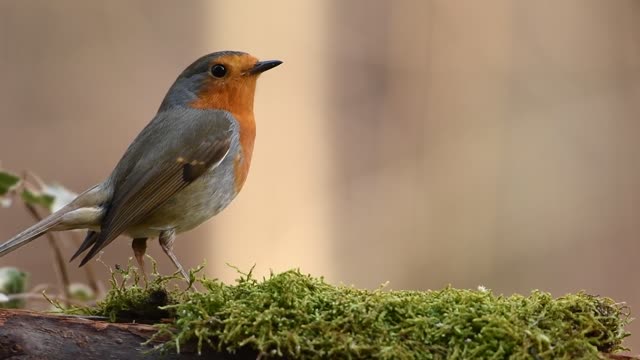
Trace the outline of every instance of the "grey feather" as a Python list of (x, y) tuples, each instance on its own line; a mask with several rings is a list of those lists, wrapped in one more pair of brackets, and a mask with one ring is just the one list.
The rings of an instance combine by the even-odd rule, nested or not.
[[(101, 224), (101, 230), (92, 247), (80, 265), (84, 264), (120, 234), (133, 226), (140, 226), (148, 228), (162, 228), (172, 225), (176, 218), (172, 212), (163, 218), (163, 204), (184, 188), (208, 173), (214, 174), (218, 164), (225, 160), (229, 152), (238, 148), (237, 123), (230, 113), (222, 110), (204, 110), (181, 107), (175, 107), (158, 114), (133, 142), (104, 185), (112, 189), (112, 195)], [(207, 182), (206, 187), (225, 189), (219, 184), (211, 184)], [(205, 195), (198, 191), (197, 185), (195, 189), (195, 195)], [(180, 122), (179, 131), (175, 131), (176, 122)], [(152, 212), (156, 215), (149, 221), (148, 217)], [(217, 206), (214, 201), (211, 206)]]

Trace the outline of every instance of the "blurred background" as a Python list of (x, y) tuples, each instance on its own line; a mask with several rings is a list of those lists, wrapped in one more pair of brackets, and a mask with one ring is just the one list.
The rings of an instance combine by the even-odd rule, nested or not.
[[(243, 50), (263, 59), (281, 59), (284, 64), (260, 77), (255, 105), (258, 132), (251, 172), (243, 191), (225, 212), (176, 240), (176, 253), (185, 266), (193, 267), (207, 260), (206, 273), (231, 282), (237, 275), (226, 263), (248, 270), (254, 264), (259, 275), (296, 267), (333, 282), (372, 288), (388, 280), (392, 289), (434, 289), (449, 285), (471, 289), (483, 285), (505, 295), (539, 289), (560, 295), (581, 290), (626, 302), (640, 312), (637, 257), (640, 252), (640, 142), (640, 2), (632, 0), (494, 1), (307, 1), (251, 2), (193, 1), (186, 3), (167, 0), (90, 2), (73, 0), (51, 2), (0, 0), (0, 159), (4, 168), (18, 172), (28, 168), (47, 181), (57, 181), (78, 192), (106, 178), (132, 139), (153, 116), (167, 90), (181, 70), (202, 54), (224, 49)], [(0, 266), (17, 265), (31, 273), (31, 284), (56, 282), (48, 244), (43, 239), (0, 259)], [(8, 238), (34, 222), (21, 206), (0, 210), (0, 241)], [(125, 263), (132, 254), (129, 239), (121, 238), (106, 249), (102, 259), (109, 265)], [(165, 274), (174, 270), (154, 240), (149, 250)], [(70, 267), (73, 280), (84, 278), (74, 262)], [(105, 266), (94, 264), (100, 279), (108, 277)], [(626, 345), (640, 349), (640, 336), (636, 335)], [(640, 321), (630, 325), (630, 331), (640, 332)], [(63, 250), (67, 258), (76, 250), (68, 245)]]

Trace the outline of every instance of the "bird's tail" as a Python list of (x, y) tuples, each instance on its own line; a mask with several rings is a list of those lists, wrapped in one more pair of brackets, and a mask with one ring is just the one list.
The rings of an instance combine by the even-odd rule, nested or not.
[(60, 224), (63, 218), (64, 214), (61, 210), (51, 215), (30, 227), (23, 231), (4, 243), (0, 245), (0, 257), (29, 243)]
[(29, 243), (49, 231), (53, 231), (86, 228), (99, 224), (102, 214), (99, 204), (104, 201), (105, 195), (99, 186), (94, 186), (82, 194), (77, 197), (74, 201), (18, 234), (4, 243), (0, 245), (0, 257), (1, 257)]

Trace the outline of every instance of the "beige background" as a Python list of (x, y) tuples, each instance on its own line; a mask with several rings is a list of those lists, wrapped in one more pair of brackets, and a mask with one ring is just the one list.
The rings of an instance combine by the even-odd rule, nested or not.
[[(263, 59), (278, 58), (286, 63), (261, 77), (255, 107), (259, 133), (252, 170), (242, 195), (220, 216), (178, 239), (176, 252), (186, 266), (194, 266), (207, 259), (207, 273), (230, 281), (235, 275), (225, 262), (247, 269), (255, 263), (259, 274), (296, 267), (331, 280), (370, 288), (388, 280), (395, 289), (428, 289), (450, 285), (473, 288), (481, 284), (504, 294), (541, 289), (558, 295), (583, 289), (629, 303), (633, 309), (640, 309), (640, 287), (636, 285), (640, 202), (640, 143), (640, 1), (376, 1), (184, 2), (164, 1), (56, 2), (0, 0), (0, 158), (5, 169), (29, 169), (79, 191), (105, 178), (135, 134), (150, 120), (170, 84), (182, 69), (201, 54), (223, 49), (245, 50)], [(0, 265), (17, 265), (31, 271), (33, 283), (56, 282), (47, 245), (43, 240), (0, 259)], [(32, 222), (24, 209), (0, 209), (0, 239), (8, 238)], [(131, 254), (128, 240), (122, 239), (106, 249), (103, 259), (109, 264), (124, 263)], [(154, 242), (150, 250), (166, 273), (173, 270)], [(627, 344), (640, 347), (637, 334)], [(72, 265), (74, 280), (83, 277)], [(640, 333), (639, 322), (629, 328)], [(102, 278), (107, 272), (96, 265)]]

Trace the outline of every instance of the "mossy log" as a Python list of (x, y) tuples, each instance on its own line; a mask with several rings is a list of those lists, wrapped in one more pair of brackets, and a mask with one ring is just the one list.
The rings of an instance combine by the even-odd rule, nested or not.
[[(152, 343), (143, 345), (157, 330), (151, 325), (135, 323), (113, 323), (74, 316), (47, 314), (24, 310), (8, 310), (0, 310), (0, 360), (9, 359), (13, 360), (36, 359), (64, 360), (77, 358), (82, 359), (149, 359), (155, 345), (164, 339), (157, 339)], [(195, 346), (182, 346), (180, 354), (164, 354), (161, 359), (223, 359), (227, 360), (240, 359), (256, 359), (257, 353), (249, 351), (232, 355), (220, 353), (205, 349), (201, 355), (197, 354)], [(602, 354), (607, 358), (618, 360), (638, 359), (630, 356)]]
[[(74, 316), (47, 314), (24, 310), (9, 310), (0, 309), (0, 359), (22, 360), (27, 359), (47, 359), (51, 360), (86, 359), (154, 359), (159, 356), (148, 353), (154, 350), (154, 345), (163, 340), (159, 339), (150, 344), (143, 345), (157, 330), (151, 325), (135, 323), (113, 323)], [(181, 347), (181, 354), (170, 353), (164, 354), (159, 358), (168, 360), (177, 359), (223, 359), (227, 360), (240, 359), (256, 359), (256, 352), (246, 352), (233, 355), (218, 353), (204, 348), (200, 357), (195, 346)]]
[(291, 270), (258, 280), (243, 272), (234, 285), (228, 285), (214, 279), (196, 278), (193, 270), (189, 287), (198, 286), (199, 290), (187, 290), (168, 284), (176, 277), (154, 274), (152, 280), (141, 284), (136, 272), (127, 267), (112, 275), (111, 290), (95, 307), (60, 307), (68, 316), (19, 311), (0, 310), (0, 359), (105, 359), (141, 359), (158, 358), (162, 349), (166, 359), (246, 359), (269, 358), (307, 359), (347, 358), (356, 359), (474, 359), (491, 358), (538, 359), (634, 359), (619, 353), (625, 350), (622, 341), (631, 334), (624, 328), (630, 321), (628, 307), (611, 299), (579, 292), (556, 298), (542, 291), (533, 291), (528, 295), (497, 296), (485, 288), (474, 290), (447, 288), (440, 290), (408, 291), (377, 289), (372, 291), (328, 284), (322, 279)]

